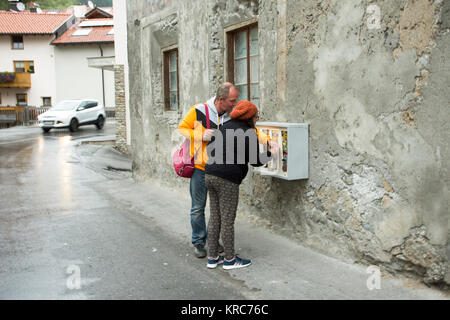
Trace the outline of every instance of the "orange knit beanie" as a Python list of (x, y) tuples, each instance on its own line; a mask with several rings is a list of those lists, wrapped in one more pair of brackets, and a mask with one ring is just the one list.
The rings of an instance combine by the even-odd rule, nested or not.
[(249, 101), (240, 101), (234, 108), (230, 114), (230, 117), (234, 119), (239, 119), (244, 120), (252, 118), (258, 111), (257, 107), (251, 102)]

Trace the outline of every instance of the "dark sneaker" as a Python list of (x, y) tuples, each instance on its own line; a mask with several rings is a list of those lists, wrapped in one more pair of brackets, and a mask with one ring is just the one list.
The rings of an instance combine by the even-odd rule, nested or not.
[(219, 257), (215, 259), (208, 258), (207, 268), (213, 269), (217, 267), (218, 265), (223, 263), (224, 261), (224, 257), (219, 255)]
[(251, 265), (251, 261), (247, 259), (244, 259), (240, 258), (236, 255), (234, 259), (230, 261), (224, 260), (223, 265), (223, 269), (225, 270), (229, 270), (247, 267), (247, 266)]
[(199, 244), (194, 246), (195, 248), (194, 253), (197, 258), (202, 258), (206, 257), (207, 253), (204, 247), (204, 245)]

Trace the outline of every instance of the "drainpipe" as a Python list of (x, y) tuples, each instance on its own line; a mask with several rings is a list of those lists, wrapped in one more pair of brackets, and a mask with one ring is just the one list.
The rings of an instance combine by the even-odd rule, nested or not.
[[(105, 104), (105, 92), (104, 75), (104, 70), (103, 68), (101, 69), (102, 75), (102, 86), (103, 102), (103, 106), (106, 107)], [(99, 46), (101, 57), (103, 57), (103, 50), (100, 44)]]

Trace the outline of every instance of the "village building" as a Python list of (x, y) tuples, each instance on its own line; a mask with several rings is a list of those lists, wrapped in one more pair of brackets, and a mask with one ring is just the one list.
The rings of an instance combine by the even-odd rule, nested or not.
[[(26, 12), (0, 11), (0, 73), (4, 75), (4, 79), (0, 79), (0, 106), (50, 106), (56, 102), (57, 97), (56, 62), (54, 47), (50, 45), (51, 41), (60, 36), (77, 21), (74, 15), (68, 14), (54, 14)], [(7, 79), (5, 72), (11, 73), (12, 79)]]
[[(450, 257), (449, 190), (450, 154), (449, 100), (450, 2), (419, 0), (392, 1), (346, 0), (339, 1), (249, 0), (192, 0), (144, 0), (127, 2), (128, 51), (130, 92), (131, 150), (134, 174), (139, 181), (149, 179), (188, 194), (188, 179), (176, 177), (170, 160), (173, 152), (183, 139), (176, 128), (189, 108), (212, 97), (221, 82), (230, 81), (238, 86), (242, 100), (252, 100), (260, 108), (260, 122), (308, 124), (309, 175), (306, 179), (288, 180), (251, 171), (240, 189), (239, 214), (297, 240), (305, 245), (345, 261), (379, 266), (394, 273), (410, 274), (430, 283), (450, 283), (449, 261)], [(305, 165), (288, 162), (288, 166)], [(300, 145), (292, 142), (292, 149)]]
[(57, 100), (73, 98), (83, 98), (87, 97), (96, 99), (106, 107), (112, 107), (115, 105), (114, 82), (114, 75), (112, 67), (108, 70), (91, 68), (89, 66), (88, 59), (102, 59), (109, 58), (112, 62), (114, 59), (114, 23), (112, 11), (108, 12), (99, 8), (94, 8), (88, 12), (75, 24), (59, 37), (51, 42), (55, 49), (55, 72), (57, 81), (56, 86)]
[[(112, 67), (108, 71), (90, 68), (88, 58), (107, 57), (114, 59), (114, 21), (112, 8), (89, 8), (80, 5), (60, 11), (65, 13), (38, 10), (14, 11), (0, 11), (0, 46), (2, 58), (0, 64), (0, 71), (3, 76), (0, 80), (0, 106), (17, 106), (50, 107), (59, 101), (66, 99), (94, 98), (98, 100), (106, 107), (115, 107), (114, 75)], [(10, 77), (15, 79), (9, 82)]]

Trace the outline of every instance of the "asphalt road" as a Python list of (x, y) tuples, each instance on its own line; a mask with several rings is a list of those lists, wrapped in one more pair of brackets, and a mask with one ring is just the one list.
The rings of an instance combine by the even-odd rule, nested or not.
[(388, 299), (449, 299), (448, 294), (425, 286), (415, 281), (379, 272), (376, 282), (376, 274), (368, 272), (367, 266), (344, 262), (317, 252), (270, 230), (253, 218), (238, 211), (236, 223), (236, 251), (243, 257), (252, 259), (252, 265), (248, 268), (226, 271), (221, 268), (210, 270), (206, 268), (206, 259), (195, 259), (190, 243), (189, 202), (188, 184), (184, 181), (177, 190), (158, 184), (157, 180), (137, 181), (131, 177), (131, 160), (107, 145), (95, 143), (80, 143), (101, 139), (109, 139), (114, 136), (114, 122), (107, 122), (103, 130), (98, 131), (94, 126), (81, 127), (79, 131), (72, 134), (67, 130), (53, 130), (45, 135), (39, 128), (21, 127), (0, 130), (0, 299), (161, 299), (165, 300), (244, 299), (308, 300), (345, 299), (381, 300)]
[(153, 224), (151, 220), (110, 200), (107, 195), (97, 191), (94, 186), (114, 180), (126, 179), (131, 173), (124, 171), (109, 171), (83, 165), (83, 152), (94, 153), (96, 148), (80, 148), (77, 143), (82, 139), (114, 134), (114, 123), (108, 122), (102, 131), (92, 126), (81, 127), (78, 132), (72, 134), (67, 130), (54, 130), (45, 134), (37, 127), (19, 127), (0, 130), (0, 228), (0, 299), (245, 299), (245, 288), (237, 282), (230, 281), (226, 273), (208, 272), (205, 266), (206, 260), (195, 259), (185, 243)]

